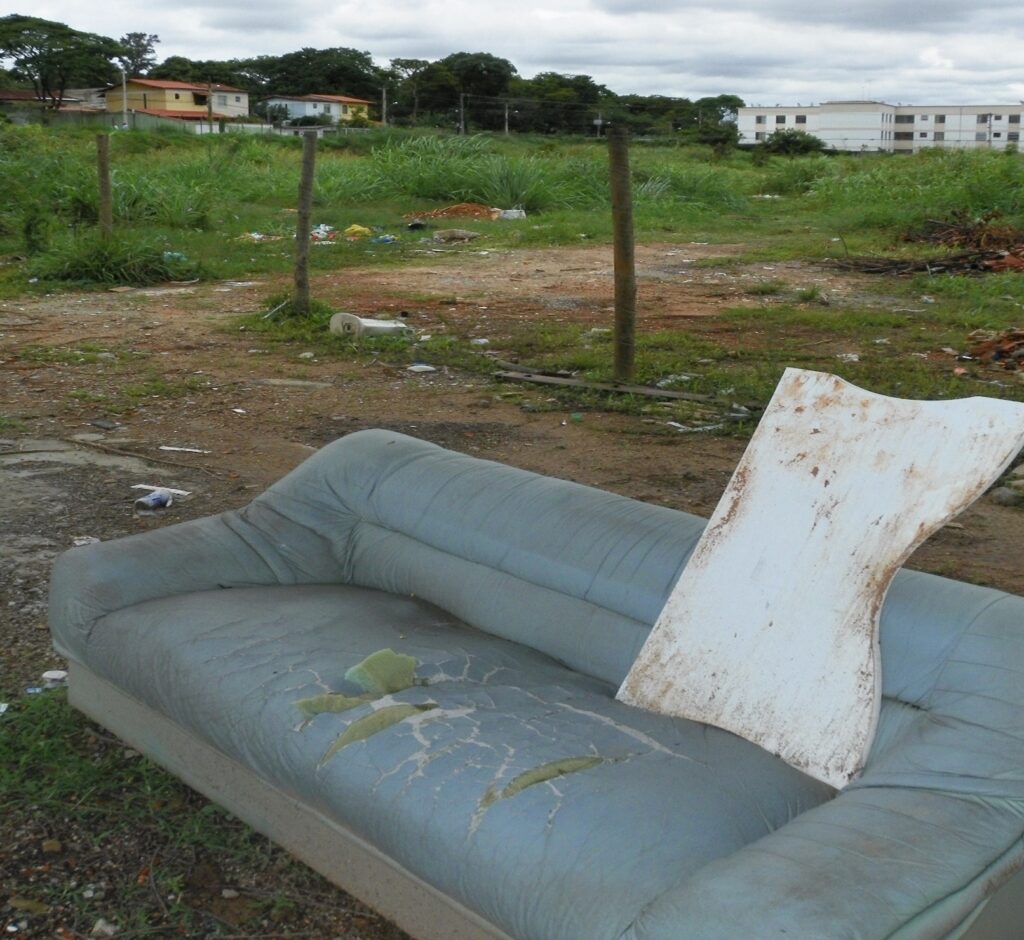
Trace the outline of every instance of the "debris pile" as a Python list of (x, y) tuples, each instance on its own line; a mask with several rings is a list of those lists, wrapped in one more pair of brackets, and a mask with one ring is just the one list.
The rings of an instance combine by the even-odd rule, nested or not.
[(837, 269), (872, 274), (895, 275), (920, 273), (937, 274), (973, 274), (1009, 271), (1024, 271), (1024, 242), (1011, 249), (961, 252), (939, 258), (923, 259), (910, 259), (866, 257), (852, 257), (832, 260), (831, 264)]
[(405, 214), (403, 218), (414, 220), (464, 218), (470, 218), (484, 220), (491, 220), (498, 217), (501, 210), (497, 210), (478, 203), (465, 202), (434, 210)]
[(976, 330), (968, 334), (969, 354), (971, 358), (1008, 371), (1024, 370), (1024, 329), (1012, 328), (1003, 331), (983, 330)]
[(904, 242), (925, 242), (951, 248), (970, 249), (976, 251), (992, 251), (1018, 249), (1024, 244), (1024, 231), (1008, 224), (996, 224), (1002, 213), (995, 211), (989, 212), (979, 217), (973, 217), (965, 210), (959, 210), (944, 220), (928, 219), (921, 228), (912, 230), (904, 235)]

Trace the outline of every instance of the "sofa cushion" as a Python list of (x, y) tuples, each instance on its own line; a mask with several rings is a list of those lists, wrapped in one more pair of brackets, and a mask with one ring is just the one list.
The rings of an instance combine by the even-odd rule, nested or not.
[(141, 603), (100, 618), (89, 635), (70, 637), (70, 655), (299, 799), (332, 816), (419, 876), (515, 936), (526, 938), (617, 938), (647, 904), (689, 874), (772, 831), (802, 812), (829, 799), (832, 791), (756, 747), (724, 731), (635, 709), (614, 700), (614, 687), (566, 668), (537, 651), (472, 629), (422, 600), (350, 586), (306, 585), (204, 591)]

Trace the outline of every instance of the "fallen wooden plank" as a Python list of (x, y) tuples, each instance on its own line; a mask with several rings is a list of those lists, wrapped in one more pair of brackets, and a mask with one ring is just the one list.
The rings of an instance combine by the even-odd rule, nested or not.
[(878, 638), (879, 613), (892, 577), (914, 548), (983, 493), (1024, 446), (1024, 404), (987, 398), (932, 402), (897, 400), (862, 390), (832, 375), (789, 369), (784, 375), (713, 516), (617, 696), (623, 701), (654, 711), (723, 727), (761, 746), (814, 777), (841, 788), (862, 770), (877, 724), (881, 698)]
[(716, 401), (715, 396), (710, 395), (662, 389), (653, 387), (612, 382), (593, 382), (571, 377), (554, 376), (535, 372), (499, 371), (494, 373), (494, 377), (504, 381), (526, 382), (556, 386), (660, 398), (704, 402)]

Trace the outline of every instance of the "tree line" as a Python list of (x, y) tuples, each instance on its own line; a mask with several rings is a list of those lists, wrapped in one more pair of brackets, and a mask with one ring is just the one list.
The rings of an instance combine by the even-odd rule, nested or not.
[(19, 14), (0, 17), (0, 63), (9, 66), (0, 79), (30, 85), (49, 106), (58, 108), (67, 88), (115, 83), (123, 72), (130, 77), (235, 85), (250, 93), (256, 113), (267, 117), (264, 102), (269, 96), (320, 93), (346, 94), (375, 102), (374, 116), (395, 125), (560, 134), (598, 134), (609, 124), (626, 125), (634, 134), (673, 133), (719, 147), (736, 142), (735, 113), (744, 101), (728, 94), (691, 99), (657, 95), (617, 94), (588, 76), (543, 72), (530, 78), (521, 76), (511, 61), (485, 52), (456, 52), (437, 60), (393, 58), (386, 67), (375, 64), (369, 52), (343, 47), (302, 49), (281, 55), (221, 60), (196, 60), (173, 55), (157, 63), (158, 35), (130, 31), (118, 40), (72, 29), (65, 24)]

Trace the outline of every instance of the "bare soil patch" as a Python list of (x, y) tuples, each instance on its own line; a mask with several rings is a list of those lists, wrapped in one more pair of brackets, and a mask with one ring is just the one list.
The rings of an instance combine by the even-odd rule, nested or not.
[[(657, 418), (590, 410), (580, 416), (545, 401), (545, 391), (497, 386), (484, 377), (444, 369), (422, 376), (376, 360), (324, 361), (237, 328), (235, 317), (258, 310), (264, 297), (285, 285), (264, 280), (43, 297), (0, 303), (0, 380), (3, 384), (0, 433), (0, 582), (6, 586), (0, 612), (0, 689), (9, 697), (37, 684), (42, 671), (62, 665), (50, 648), (45, 620), (48, 570), (54, 556), (81, 535), (109, 539), (242, 505), (325, 443), (360, 428), (388, 427), (464, 452), (704, 515), (712, 510), (745, 447), (740, 439), (678, 433)], [(612, 270), (608, 248), (582, 247), (572, 249), (438, 252), (414, 267), (350, 270), (317, 278), (316, 296), (363, 316), (404, 313), (419, 331), (443, 329), (490, 340), (488, 348), (501, 353), (503, 338), (537, 322), (611, 326)], [(758, 283), (782, 278), (795, 288), (816, 288), (831, 298), (857, 298), (884, 307), (877, 282), (811, 265), (736, 263), (741, 246), (674, 245), (639, 248), (639, 330), (685, 329), (727, 345), (758, 347), (747, 327), (719, 318), (724, 308), (740, 305)], [(1024, 554), (1019, 550), (1020, 512), (983, 501), (928, 542), (910, 561), (913, 566), (1017, 592), (1024, 576)], [(191, 497), (155, 515), (139, 515), (132, 507), (137, 482), (191, 490)], [(368, 915), (354, 929), (350, 915), (335, 935), (356, 938), (395, 937), (395, 931)], [(196, 449), (205, 453), (160, 450), (161, 445)], [(21, 869), (15, 858), (0, 867), (10, 873)]]

